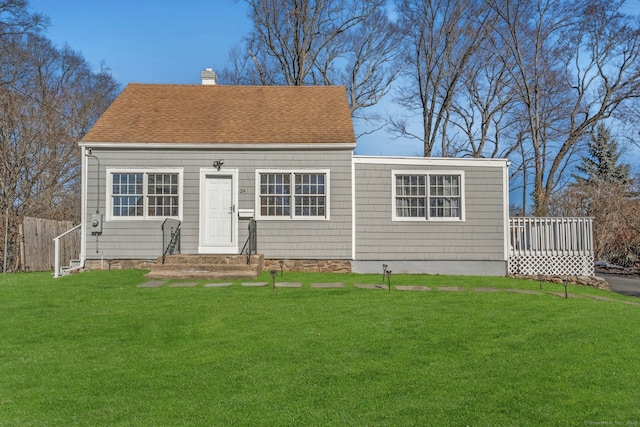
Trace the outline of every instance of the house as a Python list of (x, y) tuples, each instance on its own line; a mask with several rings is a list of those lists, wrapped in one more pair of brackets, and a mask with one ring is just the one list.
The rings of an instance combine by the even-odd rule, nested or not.
[(356, 141), (344, 87), (292, 87), (129, 84), (79, 143), (82, 153), (82, 263), (100, 260), (155, 260), (164, 253), (162, 225), (166, 218), (180, 224), (180, 250), (182, 254), (239, 254), (249, 234), (248, 223), (254, 219), (257, 225), (257, 251), (267, 260), (300, 260), (303, 264), (345, 268), (355, 272), (381, 272), (383, 262), (396, 272), (484, 275), (506, 275), (508, 255), (508, 161), (503, 159), (463, 159), (354, 156)]

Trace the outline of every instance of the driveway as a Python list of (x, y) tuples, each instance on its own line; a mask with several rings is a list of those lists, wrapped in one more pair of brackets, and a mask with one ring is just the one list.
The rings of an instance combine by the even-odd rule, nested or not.
[(612, 291), (629, 296), (640, 297), (640, 275), (620, 275), (598, 272), (596, 275), (606, 280), (609, 284)]

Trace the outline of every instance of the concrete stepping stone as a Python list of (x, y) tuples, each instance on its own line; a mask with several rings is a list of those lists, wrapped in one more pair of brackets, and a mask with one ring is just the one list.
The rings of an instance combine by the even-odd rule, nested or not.
[(567, 297), (568, 298), (584, 298), (584, 296), (582, 295), (569, 293), (565, 295), (565, 293), (563, 292), (549, 292), (550, 295), (552, 295), (563, 298)]
[(500, 291), (499, 289), (491, 287), (480, 287), (476, 288), (471, 289), (476, 292), (496, 292)]
[(203, 286), (206, 288), (210, 288), (227, 287), (232, 286), (232, 283), (230, 282), (223, 282), (221, 283), (207, 283)]
[(276, 282), (275, 285), (276, 288), (298, 288), (302, 287), (302, 283), (300, 282)]
[(240, 284), (240, 286), (247, 287), (264, 287), (268, 285), (268, 283), (266, 282), (244, 282)]
[(542, 295), (542, 293), (537, 291), (521, 289), (506, 289), (507, 292), (523, 294), (538, 295)]
[(454, 286), (451, 286), (447, 287), (437, 287), (437, 289), (441, 291), (452, 292), (460, 292), (465, 291), (465, 288), (461, 287)]
[(431, 291), (430, 287), (424, 286), (410, 286), (401, 285), (397, 286), (394, 286), (396, 290), (403, 291)]
[(153, 288), (157, 288), (163, 286), (166, 282), (167, 281), (155, 280), (151, 280), (153, 281), (148, 281), (137, 286), (140, 287)]
[(633, 302), (627, 301), (620, 301), (623, 303), (629, 305), (640, 306), (640, 303)]
[(617, 301), (615, 300), (610, 298), (598, 296), (592, 295), (587, 295), (587, 297), (597, 300), (604, 301)]
[(342, 283), (313, 283), (309, 285), (312, 288), (344, 288), (346, 284)]
[(381, 284), (356, 284), (352, 285), (356, 288), (361, 289), (373, 289), (388, 290), (388, 289), (387, 285)]
[(198, 282), (177, 282), (170, 284), (169, 287), (194, 287), (198, 285)]

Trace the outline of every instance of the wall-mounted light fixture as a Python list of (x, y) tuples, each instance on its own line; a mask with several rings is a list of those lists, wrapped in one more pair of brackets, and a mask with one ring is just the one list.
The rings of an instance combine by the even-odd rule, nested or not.
[(214, 161), (213, 162), (213, 167), (215, 167), (219, 172), (224, 163), (224, 160), (216, 160)]

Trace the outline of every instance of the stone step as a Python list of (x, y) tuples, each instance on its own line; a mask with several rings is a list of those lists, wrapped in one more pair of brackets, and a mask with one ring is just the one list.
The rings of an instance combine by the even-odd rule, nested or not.
[(261, 273), (264, 263), (264, 255), (251, 255), (251, 264), (247, 264), (247, 255), (195, 255), (179, 254), (167, 256), (163, 265), (160, 258), (157, 264), (152, 267), (150, 272), (144, 276), (151, 279), (252, 279), (256, 277)]
[(208, 271), (217, 272), (248, 271), (254, 271), (258, 272), (259, 268), (259, 264), (250, 264), (252, 265), (244, 264), (199, 264), (191, 263), (177, 264), (171, 263), (173, 264), (155, 265), (151, 270), (160, 271), (175, 270), (173, 271), (184, 270)]
[(209, 271), (190, 269), (184, 269), (182, 270), (153, 270), (143, 276), (146, 278), (151, 279), (187, 279), (210, 280), (227, 279), (225, 280), (240, 279), (254, 279), (258, 275), (253, 271)]
[[(164, 265), (183, 265), (187, 264), (192, 265), (194, 264), (199, 265), (211, 264), (222, 265), (247, 265), (247, 256), (234, 254), (230, 255), (199, 255), (178, 254), (174, 255), (168, 255), (165, 259)], [(263, 263), (263, 255), (251, 255), (251, 264), (258, 264)], [(162, 266), (162, 259), (161, 256), (158, 260), (158, 264)]]

